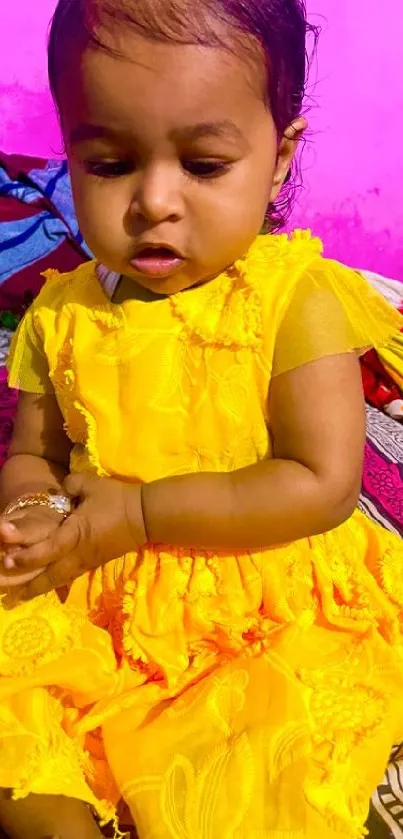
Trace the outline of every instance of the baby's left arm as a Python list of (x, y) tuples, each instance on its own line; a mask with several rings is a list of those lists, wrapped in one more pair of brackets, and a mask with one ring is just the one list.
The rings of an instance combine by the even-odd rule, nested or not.
[(274, 458), (228, 474), (201, 473), (163, 479), (143, 486), (143, 505), (146, 529), (150, 542), (219, 550), (251, 550), (282, 543), (325, 532), (338, 526), (352, 514), (357, 502), (361, 482), (365, 432), (365, 411), (359, 363), (355, 353), (345, 353), (315, 361), (273, 379), (269, 399), (270, 430), (272, 437)]

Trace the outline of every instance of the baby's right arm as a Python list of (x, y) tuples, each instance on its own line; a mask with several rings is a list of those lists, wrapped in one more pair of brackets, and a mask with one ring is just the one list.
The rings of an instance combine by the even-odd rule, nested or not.
[(13, 435), (7, 460), (0, 474), (0, 505), (2, 509), (10, 502), (22, 494), (47, 491), (60, 492), (63, 481), (69, 470), (69, 461), (71, 445), (63, 426), (63, 419), (56, 398), (53, 394), (45, 394), (41, 395), (21, 392), (18, 406)]
[[(4, 510), (7, 505), (23, 495), (41, 492), (61, 493), (64, 479), (68, 473), (71, 444), (64, 430), (62, 416), (54, 394), (39, 395), (21, 392), (13, 435), (7, 460), (0, 474), (0, 509)], [(3, 552), (9, 545), (11, 550), (23, 545), (33, 544), (46, 538), (64, 519), (59, 513), (44, 507), (31, 507), (4, 517), (0, 517), (0, 540), (3, 544)], [(0, 573), (0, 585), (4, 584), (4, 580), (11, 580)], [(30, 577), (35, 576), (38, 572), (30, 573)]]

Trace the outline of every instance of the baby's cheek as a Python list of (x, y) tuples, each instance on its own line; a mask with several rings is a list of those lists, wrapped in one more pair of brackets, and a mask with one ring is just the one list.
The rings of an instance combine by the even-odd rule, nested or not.
[(99, 182), (85, 175), (77, 178), (73, 184), (76, 209), (81, 228), (85, 227), (91, 230), (94, 236), (105, 242), (112, 231), (116, 231), (116, 227), (123, 227), (124, 221), (130, 210), (130, 206), (133, 199), (132, 192), (122, 188), (117, 181), (112, 179)]
[(80, 229), (89, 248), (98, 260), (113, 268), (121, 263), (122, 258), (126, 257), (133, 245), (130, 233), (130, 223), (126, 223), (124, 219), (127, 214), (127, 208), (120, 205), (117, 210), (111, 197), (106, 197), (102, 195), (94, 201), (86, 199), (82, 206), (77, 208), (79, 216)]

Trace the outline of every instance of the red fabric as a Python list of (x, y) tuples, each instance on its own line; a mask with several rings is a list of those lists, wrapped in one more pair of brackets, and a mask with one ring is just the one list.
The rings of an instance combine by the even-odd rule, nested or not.
[(25, 204), (12, 196), (4, 196), (0, 195), (0, 223), (4, 221), (8, 221), (11, 219), (17, 220), (35, 216), (41, 208), (41, 202), (35, 202), (30, 205)]
[[(361, 359), (361, 367), (365, 398), (368, 403), (372, 406), (382, 410), (393, 401), (403, 399), (403, 393), (388, 373), (381, 362), (375, 350), (371, 350), (364, 355)], [(403, 315), (403, 305), (399, 310)]]
[(0, 151), (0, 165), (6, 169), (12, 180), (20, 180), (33, 169), (44, 169), (48, 160), (38, 157), (25, 155), (9, 154)]
[(371, 350), (364, 355), (361, 359), (361, 367), (364, 390), (366, 401), (372, 406), (382, 410), (393, 401), (402, 399), (403, 395), (393, 380), (383, 366), (375, 350)]
[(2, 283), (0, 292), (1, 298), (1, 310), (9, 310), (19, 314), (38, 294), (44, 282), (42, 273), (51, 267), (56, 269), (62, 273), (72, 271), (85, 261), (86, 257), (75, 242), (66, 239), (61, 245), (50, 254), (14, 274)]
[(4, 463), (11, 438), (18, 399), (18, 392), (9, 388), (7, 384), (7, 371), (5, 367), (0, 368), (0, 467)]

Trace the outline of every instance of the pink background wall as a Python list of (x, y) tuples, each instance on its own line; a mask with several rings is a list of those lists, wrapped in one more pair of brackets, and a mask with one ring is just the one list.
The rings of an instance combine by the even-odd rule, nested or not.
[[(403, 85), (399, 71), (403, 15), (402, 0), (387, 0), (387, 8), (377, 0), (307, 0), (311, 15), (323, 28), (318, 60), (313, 72), (315, 107), (311, 113), (312, 136), (304, 157), (305, 190), (300, 193), (293, 223), (311, 227), (324, 238), (327, 252), (354, 266), (370, 268), (403, 279), (403, 154), (400, 146), (403, 133)], [(61, 143), (46, 80), (45, 41), (47, 26), (55, 0), (4, 0), (2, 11), (2, 48), (0, 52), (0, 148), (8, 151), (55, 156), (61, 152)]]

